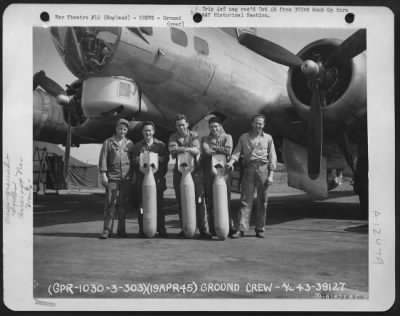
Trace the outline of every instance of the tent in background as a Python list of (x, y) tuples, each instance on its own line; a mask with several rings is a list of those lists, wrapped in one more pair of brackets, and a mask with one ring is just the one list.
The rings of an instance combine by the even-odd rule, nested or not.
[[(33, 162), (34, 182), (40, 172), (40, 163), (49, 165), (45, 166), (46, 172), (46, 180), (45, 180), (47, 188), (52, 189), (61, 189), (63, 186), (63, 166), (64, 152), (61, 148), (54, 144), (44, 142), (34, 141), (33, 144)], [(77, 159), (71, 156), (69, 163), (69, 174), (67, 180), (68, 188), (72, 189), (77, 188), (97, 188), (102, 186), (99, 180), (99, 176), (98, 167), (95, 165), (88, 164)], [(47, 155), (47, 159), (43, 159), (45, 155)]]

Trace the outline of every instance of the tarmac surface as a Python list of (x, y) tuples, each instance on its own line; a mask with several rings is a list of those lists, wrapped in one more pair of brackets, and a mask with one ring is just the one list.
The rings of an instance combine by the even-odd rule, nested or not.
[[(98, 238), (102, 230), (104, 190), (73, 190), (38, 197), (34, 204), (34, 297), (39, 298), (289, 298), (318, 298), (363, 299), (368, 298), (368, 221), (359, 211), (358, 197), (354, 195), (348, 179), (344, 184), (330, 193), (329, 198), (324, 200), (313, 200), (309, 195), (289, 187), (284, 183), (276, 183), (271, 187), (264, 240), (256, 237), (252, 227), (243, 238), (220, 240), (216, 239), (208, 240), (178, 238), (179, 226), (176, 201), (172, 189), (168, 188), (165, 195), (166, 224), (169, 238), (137, 239), (138, 227), (136, 213), (128, 212), (127, 223), (128, 238), (123, 239), (111, 238), (103, 241)], [(239, 194), (232, 194), (232, 209), (239, 208)]]

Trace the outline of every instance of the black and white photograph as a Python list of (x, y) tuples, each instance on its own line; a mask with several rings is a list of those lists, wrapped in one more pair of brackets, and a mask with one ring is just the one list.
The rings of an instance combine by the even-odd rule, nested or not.
[[(17, 265), (27, 265), (30, 272), (22, 277), (33, 309), (68, 310), (67, 303), (75, 310), (113, 309), (116, 303), (118, 310), (224, 310), (241, 306), (238, 310), (290, 310), (285, 301), (293, 302), (297, 309), (346, 310), (389, 308), (394, 284), (387, 283), (387, 300), (376, 305), (376, 282), (384, 282), (394, 274), (394, 245), (384, 243), (394, 237), (394, 190), (377, 191), (382, 177), (394, 170), (394, 148), (378, 152), (382, 140), (394, 145), (394, 114), (376, 112), (382, 99), (393, 111), (393, 78), (379, 77), (390, 63), (377, 67), (376, 40), (379, 36), (368, 23), (368, 12), (333, 7), (241, 6), (181, 6), (181, 10), (118, 9), (118, 13), (105, 10), (63, 10), (56, 6), (46, 11), (34, 8), (42, 22), (26, 22), (32, 41), (27, 56), (31, 64), (23, 73), (24, 99), (32, 102), (11, 109), (17, 95), (7, 99), (7, 91), (16, 91), (15, 82), (6, 88), (5, 128), (15, 133), (3, 148), (3, 214), (6, 266), (15, 276)], [(14, 254), (11, 230), (16, 228), (18, 244), (27, 247), (26, 257)], [(18, 309), (16, 286), (11, 285), (7, 294), (14, 309)], [(289, 22), (286, 26), (264, 22), (278, 14)], [(314, 10), (319, 19), (328, 21), (324, 27), (306, 19)], [(234, 19), (229, 23), (207, 23), (207, 17)], [(19, 124), (25, 125), (23, 133), (31, 138), (20, 142), (17, 130)], [(387, 11), (376, 10), (374, 14), (390, 23)], [(387, 92), (371, 84), (377, 81), (387, 87)], [(385, 207), (377, 207), (379, 198), (389, 201)], [(32, 154), (22, 156), (19, 146)], [(18, 119), (20, 107), (28, 111)], [(339, 15), (340, 19), (330, 22), (329, 17)], [(14, 37), (11, 45), (20, 45)]]

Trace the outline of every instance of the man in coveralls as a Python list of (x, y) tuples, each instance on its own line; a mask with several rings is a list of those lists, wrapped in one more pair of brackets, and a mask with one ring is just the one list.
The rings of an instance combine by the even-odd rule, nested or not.
[(138, 219), (139, 225), (139, 238), (144, 238), (145, 236), (143, 229), (143, 215), (141, 211), (142, 203), (142, 185), (144, 178), (144, 174), (139, 170), (140, 156), (141, 153), (149, 152), (158, 153), (158, 163), (159, 161), (158, 169), (154, 174), (156, 184), (157, 198), (157, 231), (160, 237), (168, 238), (165, 226), (165, 215), (163, 211), (163, 193), (166, 189), (166, 181), (165, 176), (167, 172), (168, 168), (169, 154), (166, 145), (160, 140), (154, 137), (155, 130), (155, 126), (153, 122), (148, 121), (144, 123), (142, 128), (143, 140), (142, 140), (136, 144), (133, 150), (133, 161), (136, 173), (136, 194), (139, 205)]
[(133, 142), (126, 138), (129, 126), (129, 122), (125, 119), (119, 119), (116, 124), (114, 135), (106, 140), (103, 144), (101, 149), (99, 161), (99, 167), (102, 183), (106, 188), (104, 216), (104, 225), (102, 234), (100, 236), (101, 239), (106, 239), (112, 235), (113, 231), (113, 222), (116, 210), (118, 205), (118, 221), (117, 236), (122, 238), (126, 237), (125, 223), (126, 213), (128, 206), (128, 199), (129, 187), (133, 174), (133, 168), (131, 168), (132, 155), (134, 146)]
[(238, 231), (231, 236), (234, 238), (243, 237), (249, 226), (250, 221), (255, 189), (257, 189), (257, 207), (255, 231), (257, 237), (264, 238), (265, 225), (268, 197), (267, 193), (268, 187), (273, 183), (273, 173), (276, 168), (276, 154), (272, 137), (268, 134), (264, 133), (263, 129), (265, 125), (265, 116), (261, 114), (257, 114), (252, 119), (252, 130), (248, 133), (241, 135), (237, 145), (228, 164), (232, 168), (234, 162), (239, 160), (242, 155), (243, 159), (242, 163), (243, 171), (243, 176), (241, 184), (241, 196), (240, 223), (234, 228)]
[[(222, 127), (220, 119), (216, 117), (211, 117), (208, 122), (210, 132), (208, 136), (204, 136), (201, 141), (202, 151), (202, 157), (201, 161), (205, 187), (206, 201), (210, 231), (214, 236), (215, 234), (213, 206), (213, 184), (215, 175), (212, 171), (212, 155), (217, 154), (225, 155), (227, 163), (229, 161), (232, 150), (233, 144), (231, 135), (227, 134)], [(230, 204), (230, 179), (229, 175), (226, 175), (228, 203), (230, 222), (230, 231), (232, 230), (233, 226), (231, 222), (232, 218)]]
[[(192, 174), (195, 187), (196, 211), (197, 224), (200, 233), (200, 237), (206, 239), (211, 239), (212, 236), (209, 231), (207, 216), (205, 205), (204, 187), (201, 170), (198, 159), (197, 159), (200, 155), (200, 141), (197, 133), (189, 130), (187, 118), (184, 114), (178, 114), (175, 118), (175, 123), (177, 132), (171, 135), (169, 139), (168, 146), (169, 151), (172, 157), (176, 158), (176, 162), (173, 173), (173, 183), (176, 197), (179, 207), (179, 216), (181, 229), (183, 227), (182, 222), (182, 214), (180, 190), (181, 173), (178, 170), (178, 163), (177, 155), (181, 153), (187, 152), (194, 156), (194, 170)], [(183, 229), (179, 234), (180, 238), (184, 236)]]

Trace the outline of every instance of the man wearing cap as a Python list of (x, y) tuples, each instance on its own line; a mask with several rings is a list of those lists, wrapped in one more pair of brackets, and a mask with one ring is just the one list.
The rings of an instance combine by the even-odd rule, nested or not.
[(266, 217), (268, 195), (267, 190), (273, 181), (273, 173), (276, 168), (276, 154), (272, 137), (268, 134), (264, 133), (263, 129), (265, 125), (265, 115), (258, 114), (252, 117), (252, 127), (251, 131), (240, 136), (239, 140), (228, 165), (232, 168), (235, 161), (238, 161), (240, 157), (243, 157), (242, 163), (243, 169), (243, 176), (241, 184), (241, 198), (240, 223), (234, 228), (238, 231), (231, 237), (236, 238), (243, 236), (248, 229), (250, 221), (255, 189), (257, 189), (257, 206), (255, 230), (257, 237), (264, 238), (265, 223)]
[(106, 239), (112, 235), (113, 231), (113, 222), (118, 204), (118, 220), (117, 237), (126, 237), (125, 222), (126, 213), (128, 206), (128, 199), (129, 187), (133, 174), (133, 168), (131, 168), (132, 155), (134, 146), (133, 142), (126, 138), (129, 126), (129, 122), (125, 119), (119, 119), (116, 124), (114, 135), (106, 140), (103, 144), (101, 149), (99, 161), (99, 167), (102, 183), (106, 188), (103, 231), (99, 238)]
[(139, 170), (140, 156), (141, 153), (149, 152), (158, 153), (158, 163), (159, 161), (158, 169), (154, 174), (156, 184), (157, 198), (157, 231), (160, 237), (168, 237), (165, 226), (165, 216), (163, 210), (163, 193), (166, 189), (166, 181), (165, 176), (167, 172), (168, 168), (169, 154), (166, 145), (160, 140), (154, 137), (155, 130), (155, 126), (153, 122), (147, 121), (143, 125), (142, 129), (143, 139), (134, 146), (133, 153), (133, 161), (137, 177), (136, 178), (136, 188), (137, 198), (139, 205), (138, 219), (139, 225), (139, 237), (141, 238), (145, 237), (143, 229), (143, 215), (141, 211), (142, 203), (142, 185), (144, 178), (144, 174)]
[[(232, 150), (233, 144), (231, 135), (227, 134), (222, 127), (220, 119), (216, 117), (211, 117), (208, 122), (210, 132), (208, 136), (204, 136), (201, 141), (202, 151), (202, 159), (201, 161), (204, 179), (207, 209), (210, 231), (214, 236), (215, 234), (213, 206), (213, 183), (215, 175), (212, 171), (212, 156), (215, 154), (221, 154), (225, 156), (228, 163)], [(232, 218), (230, 210), (230, 185), (229, 176), (226, 174), (227, 184), (228, 207), (230, 218), (230, 230), (232, 230), (232, 225), (231, 220)]]
[[(189, 126), (187, 118), (184, 114), (178, 114), (175, 118), (175, 124), (177, 132), (171, 135), (169, 139), (168, 146), (169, 151), (172, 157), (176, 159), (173, 175), (173, 183), (176, 197), (179, 207), (179, 215), (180, 225), (182, 229), (182, 213), (180, 191), (181, 174), (178, 170), (178, 166), (177, 155), (181, 153), (187, 152), (194, 156), (194, 170), (192, 174), (195, 187), (196, 212), (197, 224), (200, 233), (200, 237), (206, 239), (211, 239), (212, 235), (209, 233), (209, 229), (205, 204), (205, 197), (204, 188), (201, 169), (199, 165), (200, 149), (200, 141), (197, 133), (189, 130), (188, 126)], [(179, 234), (180, 238), (184, 236), (183, 229)]]

